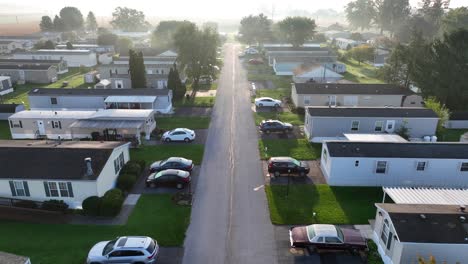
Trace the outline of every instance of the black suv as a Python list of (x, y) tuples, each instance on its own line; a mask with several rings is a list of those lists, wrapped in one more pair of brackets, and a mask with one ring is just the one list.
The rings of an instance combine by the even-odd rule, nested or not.
[(303, 176), (307, 175), (309, 173), (310, 169), (306, 163), (297, 160), (290, 157), (271, 157), (268, 162), (268, 172), (273, 174), (276, 177), (281, 176), (281, 174), (287, 174)]
[(259, 127), (260, 131), (265, 132), (263, 133), (278, 132), (284, 132), (282, 133), (290, 132), (293, 130), (293, 126), (289, 123), (284, 123), (278, 120), (264, 120), (260, 123)]

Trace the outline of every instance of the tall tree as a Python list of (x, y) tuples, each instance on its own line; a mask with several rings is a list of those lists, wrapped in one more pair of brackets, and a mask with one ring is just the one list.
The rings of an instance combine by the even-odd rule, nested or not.
[(181, 79), (180, 78), (179, 72), (177, 68), (176, 64), (174, 64), (174, 73), (173, 73), (175, 85), (174, 97), (180, 99), (185, 95), (186, 91), (186, 85), (182, 83)]
[(48, 16), (42, 16), (40, 24), (40, 27), (41, 31), (46, 32), (54, 31), (54, 25), (52, 19)]
[(78, 8), (74, 7), (65, 7), (60, 10), (60, 18), (62, 19), (64, 27), (64, 30), (74, 30), (81, 29), (83, 26), (84, 21), (83, 16), (81, 12)]
[(64, 24), (62, 19), (61, 19), (57, 14), (54, 18), (53, 22), (55, 31), (63, 31), (64, 29)]
[(467, 29), (468, 31), (468, 7), (461, 7), (459, 8), (452, 9), (442, 18), (441, 23), (441, 28), (442, 32), (449, 33), (450, 33), (457, 30), (458, 29)]
[(50, 40), (47, 40), (44, 44), (42, 48), (40, 49), (55, 49), (55, 43)]
[(303, 45), (306, 41), (311, 40), (315, 33), (316, 24), (314, 20), (306, 17), (301, 17), (295, 16), (297, 17), (288, 17), (278, 23), (278, 26), (280, 34), (280, 38), (286, 42), (291, 44), (296, 47)]
[(219, 39), (217, 31), (210, 28), (206, 28), (201, 31), (195, 24), (191, 23), (180, 27), (174, 36), (174, 42), (178, 55), (178, 59), (181, 64), (181, 67), (186, 69), (187, 76), (193, 79), (193, 88), (198, 89), (199, 80), (201, 75), (213, 75), (215, 70), (214, 66), (218, 65), (217, 56), (217, 49), (219, 45)]
[(114, 28), (122, 30), (126, 32), (134, 32), (145, 31), (150, 27), (149, 23), (145, 20), (145, 16), (143, 12), (138, 10), (125, 7), (117, 7), (112, 14), (112, 19), (111, 24)]
[(437, 133), (438, 135), (442, 134), (442, 133), (444, 129), (444, 125), (449, 119), (450, 115), (450, 111), (434, 97), (429, 97), (424, 101), (424, 105), (428, 108), (433, 110), (437, 115), (439, 118), (437, 128)]
[(96, 18), (93, 12), (91, 11), (89, 11), (89, 12), (86, 19), (86, 26), (87, 30), (92, 31), (94, 31), (93, 32), (97, 30), (98, 26)]
[(446, 7), (446, 0), (422, 0), (422, 6), (418, 11), (424, 18), (426, 22), (430, 25), (431, 31), (431, 36), (435, 36), (439, 31), (441, 25), (441, 21), (444, 14), (444, 10)]
[(133, 50), (129, 50), (129, 69), (131, 80), (132, 88), (145, 88), (147, 87), (146, 80), (146, 70), (144, 64), (144, 60), (142, 52), (137, 52)]
[(176, 88), (176, 84), (174, 72), (174, 68), (172, 67), (171, 66), (168, 76), (167, 88), (173, 90), (173, 92), (174, 92)]
[(372, 22), (375, 17), (376, 12), (374, 2), (371, 0), (355, 0), (350, 2), (346, 5), (345, 10), (347, 20), (352, 28), (357, 29), (366, 29), (371, 28)]
[(368, 60), (373, 60), (374, 56), (374, 51), (375, 51), (374, 47), (373, 47), (369, 45), (361, 45), (356, 47), (355, 47), (348, 51), (351, 57), (357, 61), (359, 61), (358, 62), (360, 66), (361, 62)]
[(115, 44), (115, 48), (118, 53), (123, 53), (128, 51), (129, 50), (133, 48), (133, 43), (131, 39), (127, 38), (118, 38)]
[(174, 44), (174, 35), (181, 25), (191, 24), (187, 21), (182, 21), (170, 20), (168, 21), (161, 21), (158, 25), (154, 31), (152, 35), (151, 44), (153, 48), (168, 49), (173, 48)]
[(254, 16), (255, 15), (250, 15), (246, 17), (243, 17), (240, 23), (239, 33), (240, 37), (240, 41), (249, 45), (254, 44), (259, 44), (261, 45), (272, 38), (272, 21), (268, 17), (261, 13), (261, 14)]
[(381, 33), (384, 31), (388, 31), (393, 35), (394, 32), (399, 29), (402, 24), (409, 15), (411, 10), (411, 8), (409, 4), (409, 0), (376, 0), (375, 4), (376, 6), (375, 23), (380, 27)]

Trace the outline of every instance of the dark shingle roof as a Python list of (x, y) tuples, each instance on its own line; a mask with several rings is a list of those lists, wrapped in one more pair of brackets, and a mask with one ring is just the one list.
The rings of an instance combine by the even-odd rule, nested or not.
[(32, 60), (26, 59), (28, 60), (18, 59), (0, 59), (0, 64), (57, 64), (63, 62), (60, 60)]
[(430, 205), (396, 204), (377, 204), (377, 206), (388, 212), (398, 237), (401, 242), (431, 243), (454, 244), (468, 244), (468, 231), (465, 227), (468, 223), (463, 221), (460, 217), (468, 217), (468, 213), (463, 213), (459, 211), (459, 206), (449, 205)]
[(389, 108), (381, 107), (308, 107), (307, 109), (309, 116), (332, 117), (401, 117), (405, 118), (409, 117), (420, 118), (438, 118), (437, 114), (433, 110), (425, 108), (411, 107), (401, 107), (397, 108), (387, 107)]
[[(61, 145), (50, 144), (46, 146), (45, 141), (40, 142), (28, 141), (0, 141), (0, 169), (0, 178), (9, 179), (40, 179), (63, 180), (95, 180), (100, 174), (111, 154), (114, 148), (125, 144), (118, 142), (107, 142), (103, 143), (97, 142), (87, 142), (83, 143), (79, 142), (65, 142)], [(86, 166), (84, 158), (91, 157), (94, 175), (90, 177), (86, 176)]]
[(405, 142), (401, 143), (393, 142), (371, 142), (337, 141), (330, 141), (326, 143), (330, 156), (335, 157), (369, 157), (392, 158), (417, 158), (440, 159), (468, 159), (468, 143), (419, 143)]
[(20, 104), (0, 104), (0, 113), (15, 113), (16, 111), (16, 107)]
[(274, 47), (264, 47), (264, 48), (267, 52), (272, 51), (276, 52), (277, 51), (286, 51), (286, 52), (290, 51), (294, 52), (305, 51), (329, 51), (329, 49), (321, 47), (314, 47), (316, 46), (308, 47), (282, 47), (276, 46)]
[(382, 95), (411, 95), (415, 93), (410, 90), (405, 88), (397, 85), (387, 84), (344, 84), (336, 83), (332, 84), (320, 83), (295, 83), (297, 94), (359, 94)]
[(452, 112), (450, 115), (450, 120), (468, 120), (468, 111), (455, 111), (457, 112)]
[(166, 89), (153, 89), (149, 88), (131, 89), (69, 89), (63, 88), (59, 89), (41, 88), (36, 88), (31, 90), (28, 94), (30, 96), (39, 95), (60, 95), (62, 96), (67, 95), (74, 96), (72, 95), (91, 96), (96, 96), (94, 95), (103, 96), (108, 96), (113, 95), (117, 96), (122, 95), (137, 96), (139, 95), (158, 96), (168, 95), (170, 90)]
[(55, 67), (53, 65), (49, 64), (8, 64), (10, 65), (4, 64), (0, 64), (0, 69), (5, 69), (9, 70), (11, 69), (30, 70), (47, 70), (51, 67)]

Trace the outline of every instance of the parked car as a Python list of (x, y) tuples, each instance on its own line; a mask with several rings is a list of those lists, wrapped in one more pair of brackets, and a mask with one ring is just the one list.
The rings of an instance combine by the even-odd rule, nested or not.
[(259, 127), (260, 131), (265, 132), (263, 133), (277, 132), (281, 132), (285, 133), (290, 132), (294, 129), (293, 128), (292, 124), (288, 123), (284, 123), (278, 120), (264, 120), (260, 123)]
[(244, 54), (254, 55), (259, 54), (259, 51), (257, 49), (250, 47), (248, 48), (246, 48), (244, 52), (246, 53)]
[(188, 143), (194, 140), (196, 136), (194, 131), (186, 128), (176, 128), (176, 129), (169, 131), (165, 132), (162, 137), (162, 140), (166, 142), (177, 141), (183, 141)]
[(256, 58), (258, 59), (251, 59), (247, 62), (250, 64), (257, 65), (263, 64), (264, 63), (262, 59)]
[(156, 187), (160, 186), (171, 187), (175, 187), (178, 189), (183, 189), (186, 185), (190, 183), (191, 180), (190, 173), (186, 171), (173, 169), (169, 169), (158, 172), (153, 173), (148, 176), (146, 182), (146, 187)]
[(204, 75), (200, 77), (199, 80), (199, 84), (204, 85), (208, 85), (212, 83), (213, 82), (213, 78), (211, 76), (207, 75)]
[(313, 225), (293, 227), (289, 232), (291, 247), (302, 247), (313, 246), (318, 249), (351, 250), (363, 250), (367, 249), (367, 244), (366, 240), (358, 230), (347, 228), (342, 228), (336, 225), (322, 224), (313, 224)]
[(281, 106), (282, 104), (283, 103), (279, 100), (268, 97), (261, 97), (256, 99), (255, 100), (255, 105), (258, 107), (276, 107), (276, 108)]
[(150, 167), (150, 171), (151, 173), (169, 169), (177, 169), (186, 171), (191, 172), (194, 166), (193, 162), (194, 161), (179, 157), (170, 157), (170, 158), (152, 163)]
[(275, 177), (279, 177), (283, 174), (295, 175), (304, 176), (308, 174), (310, 169), (306, 162), (302, 162), (290, 157), (273, 157), (268, 160), (268, 172), (273, 173)]
[(159, 247), (157, 241), (149, 237), (143, 236), (127, 236), (123, 237), (119, 237), (113, 240), (100, 242), (93, 246), (89, 252), (87, 259), (87, 264), (124, 263), (156, 263), (157, 255), (158, 257)]

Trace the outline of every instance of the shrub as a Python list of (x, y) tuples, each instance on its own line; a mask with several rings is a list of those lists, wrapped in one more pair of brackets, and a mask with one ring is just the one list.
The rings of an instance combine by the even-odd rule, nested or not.
[(117, 186), (120, 190), (125, 191), (130, 191), (134, 185), (137, 179), (136, 175), (134, 174), (120, 174), (117, 180)]
[(144, 160), (136, 160), (135, 162), (139, 164), (141, 169), (140, 173), (141, 173), (145, 170), (146, 166), (146, 161)]
[(67, 204), (62, 200), (57, 200), (51, 199), (53, 200), (44, 201), (41, 208), (45, 210), (54, 211), (65, 211), (67, 208), (68, 210), (68, 204)]
[(84, 214), (87, 215), (95, 216), (99, 215), (100, 211), (101, 198), (100, 198), (97, 196), (90, 196), (83, 201), (82, 206)]
[(141, 167), (140, 166), (137, 162), (133, 161), (129, 161), (128, 163), (124, 165), (120, 173), (121, 174), (127, 174), (140, 175), (141, 171)]
[(14, 206), (19, 207), (25, 208), (36, 209), (38, 206), (36, 202), (28, 200), (22, 200), (14, 202)]
[(291, 111), (294, 113), (301, 115), (305, 115), (305, 108), (301, 107), (296, 107), (298, 108), (295, 108)]
[(117, 189), (113, 189), (108, 191), (107, 191), (103, 197), (101, 198), (100, 215), (105, 216), (116, 216), (120, 212), (124, 198), (121, 190)]

